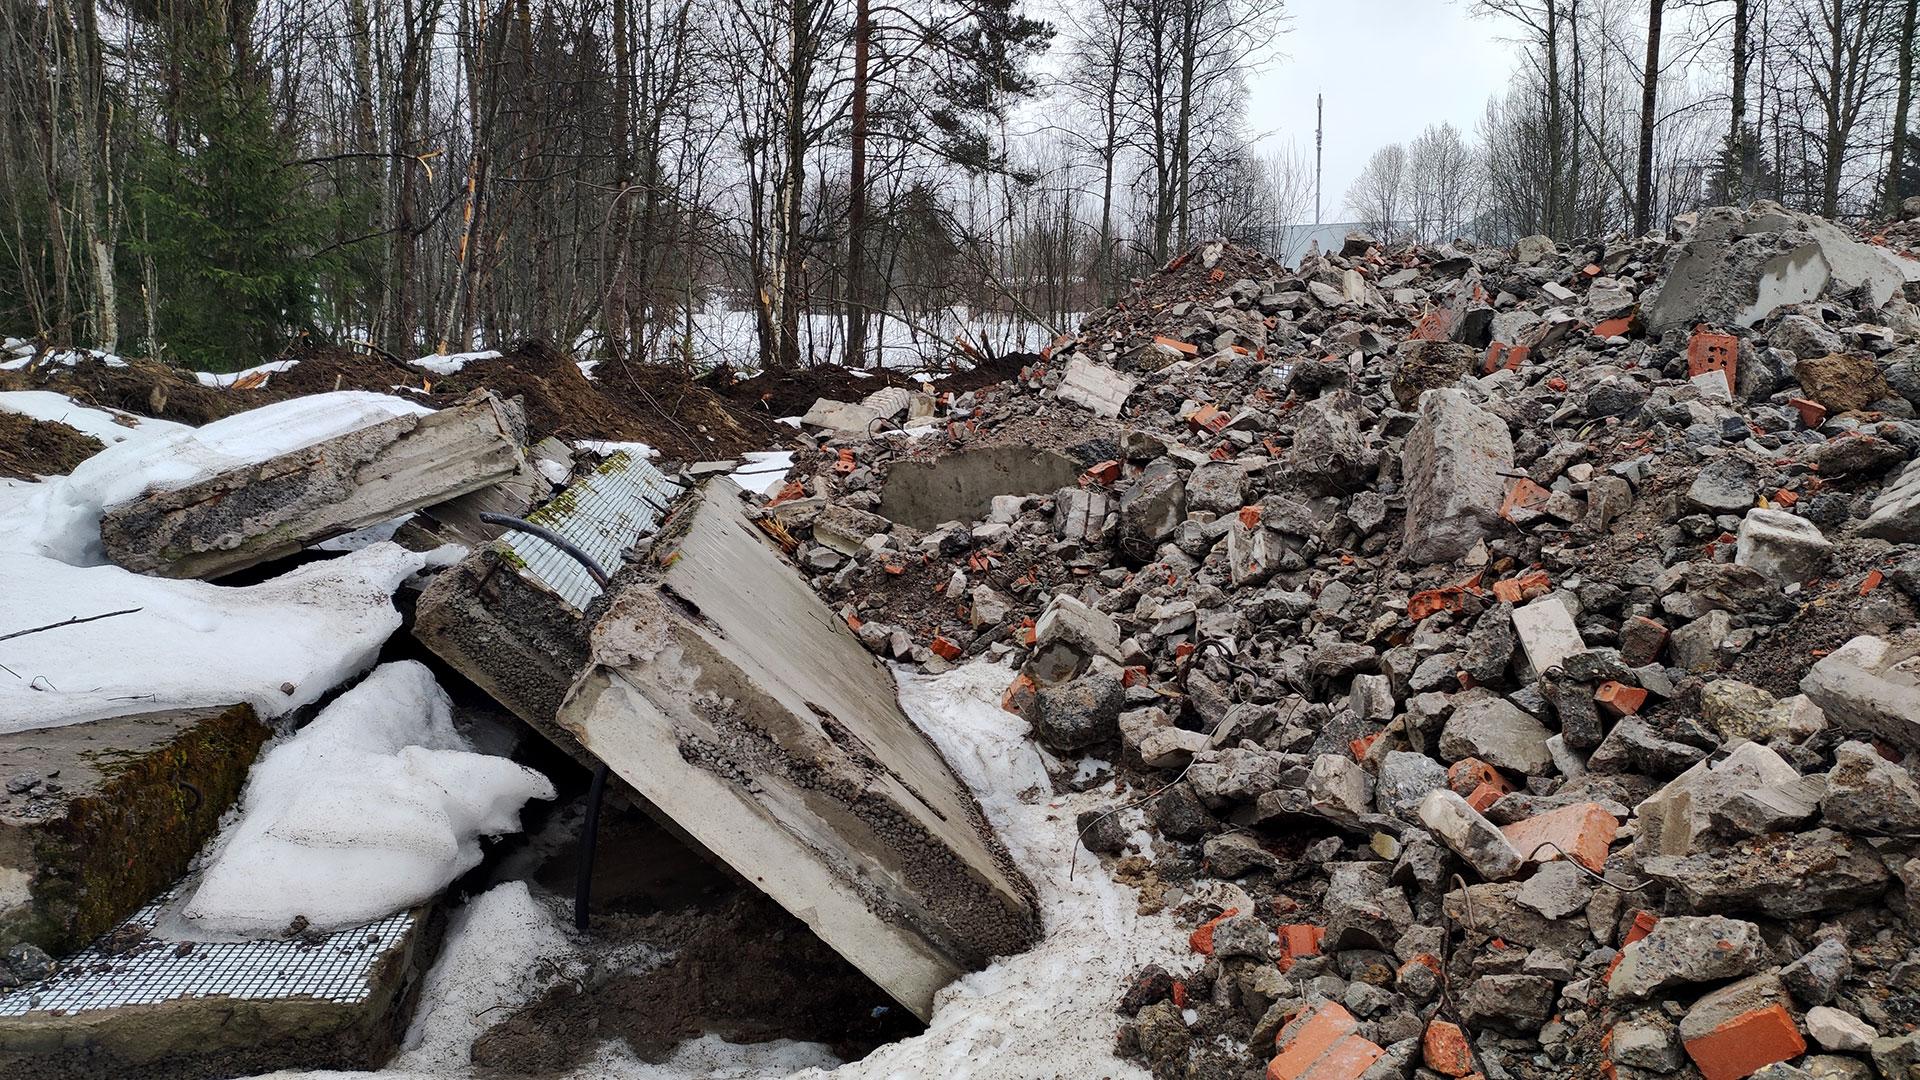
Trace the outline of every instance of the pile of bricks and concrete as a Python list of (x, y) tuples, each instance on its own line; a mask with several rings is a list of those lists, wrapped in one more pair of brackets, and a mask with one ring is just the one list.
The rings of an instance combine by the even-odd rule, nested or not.
[[(1400, 250), (1359, 235), (1290, 271), (1222, 243), (1196, 247), (1053, 346), (1015, 382), (958, 396), (868, 403), (861, 424), (815, 423), (792, 475), (753, 513), (867, 650), (933, 672), (978, 659), (1007, 664), (1005, 708), (1021, 714), (1062, 787), (1116, 782), (1110, 809), (1082, 816), (1083, 866), (1134, 886), (1142, 911), (1170, 911), (1192, 929), (1190, 961), (1115, 986), (1117, 1049), (1166, 1079), (1373, 1080), (1412, 1077), (1908, 1078), (1920, 1074), (1920, 940), (1914, 932), (1920, 793), (1906, 759), (1920, 747), (1920, 306), (1920, 268), (1896, 228), (1890, 241), (1761, 204), (1677, 220), (1667, 235), (1562, 248), (1539, 236), (1508, 250), (1466, 246)], [(1231, 904), (1193, 900), (1199, 879), (1229, 883)]]

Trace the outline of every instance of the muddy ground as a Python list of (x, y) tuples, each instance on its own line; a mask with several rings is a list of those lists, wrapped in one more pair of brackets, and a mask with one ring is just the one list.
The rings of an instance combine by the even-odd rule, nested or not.
[(63, 423), (33, 420), (19, 414), (0, 412), (0, 478), (30, 480), (41, 476), (68, 473), (81, 461), (104, 448), (100, 441)]

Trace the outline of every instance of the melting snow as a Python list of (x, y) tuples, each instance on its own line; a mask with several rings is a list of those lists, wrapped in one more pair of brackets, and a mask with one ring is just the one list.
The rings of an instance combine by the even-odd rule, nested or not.
[(449, 354), (431, 354), (417, 358), (412, 362), (413, 366), (440, 375), (451, 375), (460, 371), (470, 362), (498, 358), (503, 354), (496, 350), (482, 350)]
[(63, 423), (110, 446), (147, 440), (161, 435), (193, 430), (187, 425), (159, 419), (140, 417), (123, 411), (79, 404), (64, 394), (41, 390), (0, 392), (0, 411), (17, 413), (37, 420)]
[(182, 915), (199, 930), (247, 935), (277, 932), (299, 914), (315, 929), (336, 931), (424, 903), (482, 860), (479, 838), (519, 831), (519, 810), (529, 799), (553, 799), (555, 790), (543, 776), (506, 758), (478, 754), (452, 724), (450, 700), (425, 666), (412, 660), (383, 665), (328, 706), (314, 721), (256, 761), (243, 792), (239, 818), (216, 839), (210, 866)]
[(792, 465), (794, 454), (790, 451), (761, 451), (744, 453), (744, 464), (729, 475), (730, 479), (744, 490), (765, 496), (778, 489)]
[(0, 550), (37, 554), (75, 565), (99, 565), (106, 561), (98, 534), (102, 510), (150, 491), (179, 488), (217, 474), (321, 442), (401, 415), (430, 413), (427, 408), (389, 396), (355, 391), (343, 391), (292, 399), (243, 412), (198, 428), (179, 427), (151, 438), (113, 445), (79, 465), (71, 474), (36, 486), (0, 523)]
[(266, 718), (306, 705), (373, 664), (383, 644), (402, 623), (390, 597), (400, 582), (429, 563), (429, 557), (383, 542), (338, 559), (306, 565), (261, 584), (240, 588), (143, 576), (113, 566), (75, 567), (43, 556), (0, 551), (0, 634), (128, 608), (139, 611), (0, 641), (0, 732), (12, 732), (157, 709), (250, 703)]
[(195, 372), (194, 376), (202, 385), (219, 388), (227, 388), (242, 380), (255, 376), (261, 376), (257, 385), (263, 386), (270, 382), (272, 375), (283, 373), (298, 365), (297, 358), (273, 361), (238, 371), (221, 373), (209, 372)]

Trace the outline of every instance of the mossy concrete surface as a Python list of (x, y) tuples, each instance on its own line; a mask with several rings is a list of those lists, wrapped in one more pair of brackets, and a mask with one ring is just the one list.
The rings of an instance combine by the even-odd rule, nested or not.
[(119, 923), (177, 880), (238, 795), (250, 767), (269, 731), (248, 705), (162, 711), (0, 736), (0, 785), (24, 790), (0, 794), (0, 950), (24, 940), (57, 956), (72, 952)]

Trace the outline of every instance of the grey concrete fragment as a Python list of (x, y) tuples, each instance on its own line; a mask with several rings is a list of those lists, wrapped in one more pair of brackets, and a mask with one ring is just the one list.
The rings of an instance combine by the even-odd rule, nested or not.
[(1137, 380), (1122, 374), (1114, 369), (1075, 355), (1070, 359), (1057, 392), (1061, 399), (1087, 408), (1099, 415), (1118, 418), (1137, 384)]
[(1512, 622), (1528, 661), (1536, 673), (1545, 674), (1587, 648), (1564, 599), (1557, 594), (1549, 594), (1527, 604), (1513, 607)]
[(1551, 734), (1539, 721), (1498, 695), (1486, 690), (1472, 690), (1455, 696), (1453, 712), (1442, 732), (1440, 743), (1441, 756), (1448, 762), (1474, 756), (1496, 767), (1528, 775), (1545, 775), (1553, 762), (1545, 743)]
[(1473, 403), (1461, 389), (1442, 389), (1429, 392), (1422, 398), (1419, 418), (1403, 445), (1402, 470), (1408, 490), (1404, 558), (1414, 562), (1449, 562), (1466, 554), (1476, 543), (1500, 528), (1499, 512), (1505, 496), (1505, 474), (1513, 470), (1513, 446), (1504, 421)]
[(1827, 775), (1825, 794), (1819, 805), (1826, 821), (1838, 828), (1865, 834), (1906, 837), (1920, 836), (1920, 788), (1905, 767), (1885, 759), (1868, 743), (1852, 741), (1841, 744), (1835, 751), (1835, 765)]
[(1749, 922), (1713, 915), (1701, 917), (1671, 916), (1660, 919), (1648, 935), (1625, 946), (1606, 984), (1613, 1000), (1636, 1002), (1678, 985), (1722, 981), (1751, 975), (1767, 964), (1770, 955), (1757, 925)]
[(648, 566), (618, 585), (591, 636), (591, 662), (560, 710), (559, 720), (584, 746), (711, 851), (779, 902), (909, 1009), (925, 1017), (940, 986), (996, 956), (1026, 949), (1039, 934), (1032, 889), (1012, 863), (970, 793), (927, 738), (901, 713), (890, 674), (746, 521), (734, 486), (716, 480), (677, 514), (656, 550), (676, 553), (667, 566)]
[(864, 405), (819, 397), (801, 418), (802, 424), (807, 427), (822, 428), (838, 433), (865, 436), (872, 435), (874, 422), (883, 418), (884, 414), (880, 410)]
[(1470, 806), (1463, 797), (1449, 789), (1442, 788), (1431, 792), (1422, 799), (1418, 812), (1421, 823), (1459, 856), (1483, 878), (1492, 881), (1503, 880), (1517, 873), (1523, 862), (1523, 855), (1514, 848), (1503, 832)]
[(920, 530), (931, 530), (948, 521), (974, 522), (988, 518), (996, 496), (1048, 494), (1076, 484), (1082, 468), (1071, 458), (1055, 451), (1037, 451), (1025, 445), (1007, 445), (961, 451), (930, 460), (912, 459), (896, 460), (889, 468), (877, 512), (885, 518)]
[[(222, 814), (239, 793), (258, 748), (271, 732), (246, 705), (143, 713), (54, 728), (0, 734), (0, 776), (9, 795), (0, 799), (0, 953), (23, 942), (61, 956), (83, 946), (172, 885), (216, 831)], [(191, 785), (196, 797), (182, 797), (182, 784)]]
[(1900, 543), (1920, 542), (1920, 459), (1906, 466), (1898, 476), (1887, 483), (1871, 504), (1869, 516), (1860, 529), (1864, 535)]
[(1800, 688), (1836, 728), (1867, 731), (1904, 747), (1920, 746), (1920, 650), (1910, 645), (1896, 647), (1882, 638), (1862, 634), (1816, 662), (1801, 682)]
[(1738, 533), (1735, 563), (1753, 568), (1779, 585), (1806, 582), (1820, 574), (1834, 545), (1823, 536), (1817, 525), (1803, 517), (1782, 511), (1756, 507), (1747, 511)]
[(100, 537), (108, 558), (127, 569), (164, 577), (212, 578), (296, 553), (305, 546), (441, 503), (523, 474), (527, 467), (519, 434), (524, 428), (517, 408), (483, 391), (439, 412), (394, 417), (335, 438), (177, 488), (151, 492), (103, 511)]
[(1112, 618), (1065, 593), (1055, 595), (1036, 623), (1034, 650), (1024, 670), (1043, 686), (1063, 682), (1086, 671), (1097, 656), (1117, 662), (1122, 658), (1119, 628)]

